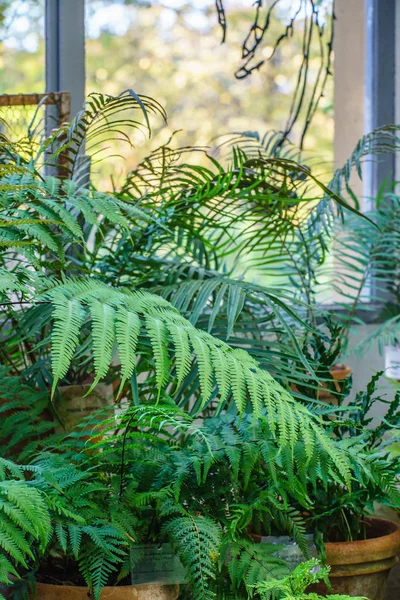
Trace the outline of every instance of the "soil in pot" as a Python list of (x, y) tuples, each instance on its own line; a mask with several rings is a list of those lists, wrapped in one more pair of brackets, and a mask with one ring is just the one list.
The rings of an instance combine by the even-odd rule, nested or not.
[(347, 594), (351, 596), (364, 596), (371, 600), (384, 600), (387, 582), (390, 571), (397, 561), (397, 556), (400, 552), (400, 525), (387, 519), (369, 518), (368, 522), (367, 539), (351, 542), (342, 542), (326, 543), (327, 563), (331, 566), (330, 581), (333, 589), (329, 591), (323, 582), (312, 586), (311, 590), (323, 594)]

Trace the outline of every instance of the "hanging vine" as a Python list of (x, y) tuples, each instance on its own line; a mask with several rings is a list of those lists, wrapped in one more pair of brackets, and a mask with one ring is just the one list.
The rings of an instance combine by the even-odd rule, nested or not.
[[(254, 18), (241, 47), (241, 66), (234, 75), (239, 79), (244, 79), (263, 66), (265, 59), (258, 59), (260, 47), (265, 43), (272, 47), (272, 52), (267, 60), (271, 60), (280, 46), (293, 37), (296, 27), (302, 28), (302, 56), (286, 124), (282, 133), (282, 143), (287, 140), (295, 125), (300, 124), (300, 147), (303, 148), (305, 137), (325, 90), (327, 81), (332, 72), (332, 59), (335, 13), (335, 0), (294, 0), (288, 5), (287, 0), (256, 0), (254, 4)], [(223, 0), (216, 0), (216, 7), (219, 24), (222, 30), (222, 43), (226, 38), (228, 22)], [(283, 32), (274, 39), (270, 39), (273, 35), (270, 27), (275, 19), (279, 19), (284, 28)], [(318, 66), (315, 75), (315, 68), (311, 69), (311, 64), (318, 60)]]

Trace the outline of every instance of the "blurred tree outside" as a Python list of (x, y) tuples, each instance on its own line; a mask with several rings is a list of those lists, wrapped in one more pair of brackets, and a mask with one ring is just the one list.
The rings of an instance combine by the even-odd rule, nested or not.
[[(141, 138), (134, 138), (135, 151), (122, 143), (112, 150), (126, 158), (127, 164), (115, 157), (101, 166), (102, 184), (113, 174), (115, 179), (127, 168), (132, 168), (151, 148), (166, 141), (174, 132), (179, 131), (174, 142), (178, 145), (216, 146), (219, 136), (232, 132), (281, 130), (285, 126), (302, 57), (302, 15), (295, 24), (292, 36), (286, 44), (281, 44), (270, 61), (274, 39), (281, 34), (287, 21), (285, 10), (292, 10), (292, 2), (288, 0), (272, 23), (270, 32), (259, 49), (259, 58), (265, 60), (263, 66), (245, 79), (235, 79), (235, 73), (241, 65), (241, 45), (253, 21), (254, 7), (250, 0), (226, 0), (224, 4), (229, 18), (226, 42), (221, 45), (221, 33), (213, 0), (86, 0), (86, 52), (87, 94), (94, 90), (116, 95), (126, 88), (156, 98), (168, 113), (168, 124), (155, 123), (151, 145)], [(44, 0), (0, 0), (0, 93), (45, 92), (44, 13)], [(305, 149), (313, 157), (313, 162), (320, 165), (319, 172), (329, 177), (333, 163), (333, 81), (330, 77), (326, 90), (306, 138)], [(318, 71), (319, 63), (311, 61), (311, 84)], [(295, 127), (292, 138), (296, 142), (300, 132)], [(94, 178), (99, 176), (94, 165)]]
[[(236, 79), (234, 75), (240, 65), (240, 51), (242, 42), (253, 20), (253, 9), (249, 0), (229, 0), (225, 3), (230, 22), (226, 42), (221, 44), (221, 34), (213, 0), (155, 0), (151, 3), (129, 2), (122, 0), (86, 0), (86, 49), (87, 91), (99, 91), (115, 94), (128, 87), (139, 93), (155, 97), (166, 109), (168, 116), (168, 127), (157, 126), (155, 137), (164, 143), (174, 131), (181, 130), (175, 142), (181, 145), (216, 145), (217, 137), (230, 132), (281, 130), (285, 125), (302, 56), (302, 22), (297, 23), (293, 37), (275, 53), (271, 61), (245, 79)], [(305, 149), (315, 155), (323, 170), (331, 172), (333, 161), (333, 83), (330, 77), (324, 97), (306, 138)], [(268, 59), (272, 52), (272, 46), (267, 43), (261, 48), (261, 58)], [(271, 40), (282, 32), (282, 22), (274, 21)], [(129, 166), (133, 167), (138, 152), (132, 154), (127, 148), (122, 151), (128, 158)], [(319, 65), (316, 60), (311, 66), (317, 71)], [(139, 154), (148, 149), (146, 143)]]

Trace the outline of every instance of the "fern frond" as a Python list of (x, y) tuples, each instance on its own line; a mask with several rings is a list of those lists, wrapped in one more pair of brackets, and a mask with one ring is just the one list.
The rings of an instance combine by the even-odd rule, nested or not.
[(121, 362), (121, 382), (119, 392), (122, 390), (126, 380), (130, 379), (134, 371), (136, 359), (136, 348), (141, 327), (141, 323), (137, 314), (122, 307), (117, 310), (115, 317), (116, 340), (118, 345), (119, 355)]
[(54, 309), (53, 317), (55, 322), (52, 333), (52, 362), (54, 381), (52, 391), (53, 395), (58, 381), (64, 377), (68, 369), (75, 350), (79, 342), (79, 333), (83, 320), (81, 307), (78, 301), (73, 299), (68, 299), (65, 295), (59, 294), (54, 294), (52, 298)]
[[(279, 444), (294, 447), (295, 442), (302, 437), (302, 430), (307, 429), (315, 435), (319, 427), (317, 418), (310, 413), (307, 408), (298, 403), (244, 350), (234, 349), (206, 332), (197, 329), (185, 319), (166, 301), (144, 291), (132, 293), (115, 289), (95, 281), (77, 279), (58, 285), (41, 295), (44, 300), (55, 300), (56, 308), (53, 314), (55, 325), (53, 353), (54, 385), (66, 371), (73, 347), (77, 344), (79, 329), (84, 317), (90, 318), (88, 307), (96, 306), (100, 312), (96, 319), (99, 326), (96, 334), (93, 338), (96, 374), (96, 380), (105, 374), (110, 364), (115, 338), (115, 325), (118, 312), (122, 308), (137, 315), (143, 329), (144, 337), (138, 340), (137, 353), (148, 358), (155, 367), (158, 392), (170, 381), (171, 373), (170, 361), (178, 355), (180, 364), (184, 361), (186, 371), (194, 357), (200, 383), (201, 403), (203, 407), (211, 398), (217, 385), (220, 393), (218, 405), (232, 398), (240, 413), (251, 405), (254, 415), (260, 414), (263, 406), (267, 408), (269, 426), (272, 434), (276, 436)], [(129, 357), (131, 367), (135, 361), (135, 355)], [(347, 459), (341, 456), (342, 470)], [(127, 350), (125, 346), (122, 351), (125, 360)], [(139, 327), (136, 317), (132, 318)], [(349, 472), (342, 472), (348, 478)], [(176, 352), (177, 344), (182, 344)]]
[(111, 362), (114, 345), (115, 329), (114, 316), (115, 318), (115, 312), (112, 307), (107, 304), (96, 301), (90, 302), (90, 311), (92, 323), (93, 352), (96, 375), (95, 379), (88, 393), (93, 390), (101, 378), (107, 374)]
[(167, 330), (166, 326), (163, 320), (150, 315), (145, 320), (146, 328), (152, 347), (155, 362), (156, 374), (156, 378), (159, 389), (163, 387), (168, 380), (170, 373), (170, 365), (167, 346), (168, 343)]
[[(51, 530), (50, 514), (44, 498), (40, 492), (21, 480), (4, 479), (0, 484), (0, 546), (2, 551), (0, 555), (0, 583), (10, 584), (10, 576), (18, 577), (16, 566), (27, 567), (26, 558), (33, 558), (32, 541), (38, 542), (38, 551), (43, 553), (48, 544)], [(12, 472), (10, 465), (8, 460), (7, 471)]]
[(215, 578), (221, 540), (221, 532), (217, 524), (206, 517), (183, 516), (176, 517), (164, 525), (162, 533), (168, 538), (183, 563), (187, 568), (195, 597), (201, 600), (212, 600), (215, 596), (210, 589), (210, 582)]

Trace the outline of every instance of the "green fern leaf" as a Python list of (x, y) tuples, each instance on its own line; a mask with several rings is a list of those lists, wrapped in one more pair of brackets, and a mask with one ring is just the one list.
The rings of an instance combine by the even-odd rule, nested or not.
[(78, 525), (68, 524), (68, 530), (70, 541), (72, 551), (75, 558), (77, 559), (79, 555), (81, 546), (82, 536), (83, 533), (82, 528)]
[(54, 394), (58, 381), (66, 375), (75, 350), (79, 342), (79, 334), (81, 325), (83, 321), (82, 308), (79, 302), (73, 299), (70, 300), (62, 294), (54, 293), (52, 296), (52, 302), (55, 308), (53, 314), (54, 323), (51, 340), (52, 340), (52, 362), (53, 378), (52, 395)]
[(158, 386), (159, 391), (167, 381), (170, 373), (170, 366), (167, 346), (168, 342), (167, 329), (164, 322), (159, 318), (153, 316), (149, 316), (145, 318), (146, 329), (151, 342), (155, 364), (156, 375), (156, 379)]
[(141, 327), (141, 323), (138, 315), (134, 312), (126, 310), (123, 306), (117, 310), (115, 317), (116, 338), (118, 346), (119, 356), (121, 363), (121, 382), (118, 394), (121, 392), (126, 381), (131, 378), (135, 367), (136, 357), (136, 348)]
[(90, 393), (101, 379), (107, 374), (111, 363), (115, 340), (114, 322), (115, 316), (115, 310), (108, 304), (93, 300), (90, 304), (90, 311), (92, 319), (93, 352), (94, 360), (94, 364), (96, 375), (95, 379), (88, 393)]
[(212, 363), (217, 384), (221, 404), (225, 403), (229, 397), (231, 380), (230, 373), (230, 363), (226, 359), (226, 355), (223, 348), (216, 344), (211, 348), (212, 358)]
[(189, 336), (185, 327), (180, 325), (178, 322), (172, 322), (168, 321), (166, 325), (172, 338), (174, 344), (176, 365), (177, 387), (178, 389), (190, 371), (191, 367), (191, 353), (189, 341)]
[(210, 347), (208, 334), (196, 331), (194, 328), (189, 330), (190, 340), (196, 356), (199, 376), (203, 406), (208, 401), (212, 393), (213, 387), (213, 376)]
[(204, 517), (183, 516), (175, 518), (164, 525), (162, 532), (169, 540), (187, 569), (193, 589), (194, 597), (198, 600), (211, 600), (215, 596), (210, 590), (209, 582), (215, 579), (221, 539), (221, 532), (218, 526), (211, 519)]

